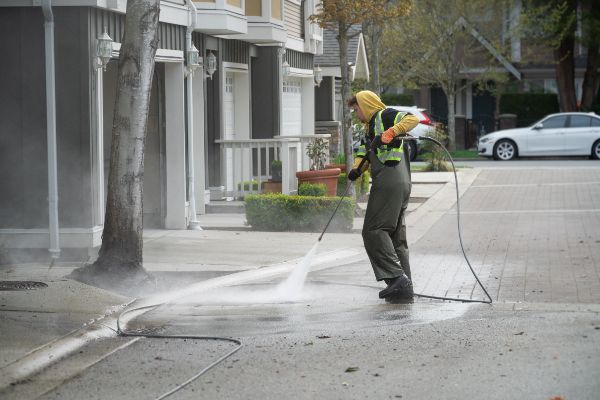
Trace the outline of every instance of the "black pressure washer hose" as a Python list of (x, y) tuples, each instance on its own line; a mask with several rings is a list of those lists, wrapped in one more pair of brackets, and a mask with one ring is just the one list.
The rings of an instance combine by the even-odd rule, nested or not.
[[(230, 351), (173, 389), (157, 397), (156, 400), (161, 400), (166, 398), (177, 392), (190, 384), (212, 368), (219, 364), (239, 350), (244, 346), (240, 341), (232, 338), (213, 336), (187, 335), (166, 335), (132, 332), (121, 329), (120, 324), (121, 317), (129, 313), (136, 311), (155, 309), (164, 303), (157, 304), (134, 308), (122, 312), (117, 319), (117, 335), (124, 337), (138, 337), (168, 339), (190, 339), (205, 340), (224, 341), (233, 343), (237, 345), (234, 349)], [(402, 139), (409, 140), (414, 140), (418, 139), (430, 141), (442, 148), (446, 153), (452, 164), (455, 180), (457, 203), (456, 201), (458, 234), (461, 250), (471, 272), (489, 300), (463, 299), (434, 296), (415, 293), (414, 295), (419, 297), (451, 301), (458, 301), (463, 302), (492, 304), (492, 299), (475, 272), (469, 260), (464, 248), (460, 222), (460, 214), (459, 191), (456, 170), (452, 157), (445, 147), (438, 140), (428, 137), (422, 136), (419, 138), (407, 136)], [(345, 191), (342, 195), (333, 213), (318, 239), (320, 242), (336, 213), (343, 199), (347, 196), (351, 183), (349, 181)], [(368, 157), (364, 157), (358, 167), (359, 171)]]
[[(480, 280), (473, 268), (469, 260), (463, 244), (460, 215), (460, 200), (457, 175), (453, 159), (447, 149), (437, 140), (433, 138), (424, 136), (419, 137), (409, 136), (402, 136), (402, 140), (424, 140), (432, 142), (444, 150), (451, 163), (455, 180), (456, 196), (457, 222), (458, 233), (459, 241), (462, 253), (472, 274), (481, 288), (484, 292), (488, 299), (489, 300), (467, 299), (463, 299), (437, 296), (414, 293), (415, 296), (426, 298), (453, 301), (457, 301), (469, 303), (477, 303), (492, 304), (492, 299)], [(336, 214), (339, 207), (342, 201), (347, 195), (351, 182), (348, 182), (346, 189), (342, 195), (333, 213), (318, 239), (320, 242), (331, 222)], [(368, 158), (364, 156), (357, 169), (360, 171)]]

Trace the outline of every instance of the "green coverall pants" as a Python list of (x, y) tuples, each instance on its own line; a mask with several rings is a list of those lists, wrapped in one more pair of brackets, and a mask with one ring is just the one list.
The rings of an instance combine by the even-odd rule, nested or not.
[(372, 182), (362, 233), (364, 245), (372, 266), (377, 281), (401, 276), (403, 272), (411, 279), (411, 274), (409, 260), (409, 253), (406, 234), (405, 215), (409, 200), (411, 189), (410, 167), (408, 162), (403, 160), (394, 166), (387, 166), (382, 164), (373, 153), (369, 153)]

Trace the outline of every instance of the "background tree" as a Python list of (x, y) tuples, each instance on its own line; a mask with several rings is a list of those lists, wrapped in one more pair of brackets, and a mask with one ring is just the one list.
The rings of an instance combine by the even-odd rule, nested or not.
[(524, 3), (524, 9), (522, 21), (523, 27), (523, 36), (535, 41), (544, 46), (549, 47), (552, 51), (555, 64), (555, 73), (559, 97), (560, 109), (565, 112), (577, 110), (577, 103), (574, 80), (575, 76), (574, 47), (577, 22), (576, 17), (576, 10), (577, 4), (576, 0), (529, 0)]
[(155, 56), (158, 45), (157, 31), (160, 9), (160, 0), (127, 0), (126, 21), (118, 65), (117, 90), (112, 132), (112, 140), (106, 209), (101, 248), (97, 260), (92, 264), (74, 271), (72, 277), (85, 282), (101, 285), (111, 285), (131, 279), (137, 282), (149, 276), (143, 267), (143, 194), (144, 148)]
[(411, 4), (411, 0), (386, 0), (381, 2), (386, 12), (370, 16), (363, 22), (362, 27), (363, 34), (366, 40), (371, 76), (371, 90), (379, 94), (381, 93), (380, 70), (380, 44), (384, 29), (386, 25), (394, 21), (393, 16), (404, 16), (409, 12)]
[[(397, 7), (385, 7), (387, 0), (324, 0), (320, 5), (320, 9), (316, 14), (309, 16), (310, 20), (317, 23), (322, 27), (336, 31), (339, 48), (341, 75), (341, 91), (343, 114), (342, 129), (342, 137), (346, 159), (346, 165), (348, 172), (352, 167), (353, 162), (352, 153), (352, 137), (350, 111), (345, 103), (350, 96), (350, 87), (348, 57), (348, 41), (360, 32), (350, 33), (353, 25), (361, 24), (369, 18), (395, 18), (406, 13), (408, 9), (406, 5)], [(354, 190), (351, 185), (350, 191)]]
[[(497, 17), (502, 13), (502, 1), (470, 0), (450, 0), (446, 1), (428, 0), (420, 0), (417, 7), (413, 8), (408, 17), (391, 25), (384, 33), (382, 48), (382, 55), (385, 62), (382, 67), (386, 82), (393, 82), (394, 86), (417, 87), (421, 85), (432, 85), (440, 88), (446, 96), (448, 105), (448, 125), (449, 147), (453, 150), (456, 145), (455, 122), (455, 99), (457, 94), (464, 89), (467, 81), (486, 84), (489, 80), (500, 82), (506, 79), (506, 74), (497, 72), (500, 65), (497, 58), (501, 53), (502, 46), (491, 39), (502, 37), (502, 19)], [(478, 26), (472, 21), (483, 21)]]
[(582, 14), (582, 43), (587, 49), (587, 56), (586, 69), (582, 86), (581, 110), (587, 111), (592, 109), (596, 92), (600, 81), (600, 77), (598, 71), (600, 68), (600, 2), (597, 0), (581, 0)]
[[(542, 45), (552, 49), (560, 108), (564, 112), (575, 111), (579, 108), (586, 110), (591, 109), (598, 84), (598, 68), (600, 68), (600, 55), (599, 51), (600, 37), (600, 3), (596, 0), (530, 0), (525, 2), (522, 23), (523, 36), (536, 40)], [(575, 86), (575, 43), (581, 43), (587, 50), (586, 70), (584, 76), (581, 101), (579, 107)]]

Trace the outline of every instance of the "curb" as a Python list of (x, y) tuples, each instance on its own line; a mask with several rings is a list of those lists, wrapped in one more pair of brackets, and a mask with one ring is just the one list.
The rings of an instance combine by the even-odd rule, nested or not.
[[(0, 392), (5, 389), (20, 382), (50, 366), (56, 362), (74, 353), (87, 344), (97, 339), (115, 337), (117, 336), (117, 322), (122, 314), (136, 299), (121, 305), (118, 309), (92, 321), (73, 331), (33, 350), (18, 360), (0, 369)], [(201, 290), (207, 290), (244, 283), (288, 273), (304, 258), (302, 257), (257, 269), (243, 271), (195, 283), (184, 288), (145, 299), (140, 300), (135, 307), (146, 307), (175, 301), (180, 298)], [(358, 256), (365, 256), (363, 249), (355, 249), (346, 248), (316, 255), (311, 265), (313, 271), (329, 268), (331, 263), (343, 264), (345, 260), (354, 259)], [(142, 310), (130, 314), (138, 316), (149, 310)], [(120, 320), (120, 325), (125, 325), (128, 320)], [(101, 359), (107, 356), (102, 354)]]

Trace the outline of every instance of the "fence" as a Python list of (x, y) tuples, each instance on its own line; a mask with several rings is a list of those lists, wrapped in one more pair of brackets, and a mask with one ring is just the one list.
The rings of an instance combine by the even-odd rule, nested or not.
[(221, 172), (221, 178), (227, 197), (243, 198), (246, 194), (263, 193), (263, 183), (272, 179), (272, 169), (271, 164), (274, 159), (282, 162), (282, 174), (281, 191), (285, 194), (295, 194), (297, 190), (296, 172), (309, 169), (309, 161), (306, 155), (306, 146), (316, 138), (322, 138), (329, 139), (330, 135), (317, 135), (280, 136), (270, 139), (262, 139), (218, 140), (214, 141), (220, 144), (222, 165)]

